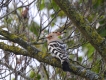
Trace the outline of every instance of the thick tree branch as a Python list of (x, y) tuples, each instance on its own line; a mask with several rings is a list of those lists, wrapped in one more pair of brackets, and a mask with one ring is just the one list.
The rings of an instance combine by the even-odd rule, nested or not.
[(92, 28), (93, 27), (89, 25), (81, 14), (82, 13), (77, 12), (75, 9), (68, 0), (63, 1), (65, 0), (54, 0), (57, 4), (66, 14), (74, 24), (79, 30), (87, 39), (92, 45), (93, 47), (94, 45), (94, 48), (98, 51), (105, 61), (106, 61), (106, 40), (99, 35), (96, 31), (96, 30)]
[[(46, 63), (52, 66), (56, 67), (61, 68), (60, 61), (56, 60), (58, 59), (52, 58), (51, 57), (48, 61), (48, 58), (44, 57), (41, 56), (45, 53), (41, 52), (37, 52), (39, 53), (34, 52), (36, 53), (32, 55), (33, 51), (32, 53), (20, 48), (16, 46), (11, 46), (6, 44), (2, 42), (0, 42), (0, 48), (6, 51), (8, 51), (12, 52), (17, 55), (22, 55), (32, 57), (36, 59), (41, 62)], [(93, 80), (97, 80), (101, 79), (101, 77), (95, 73), (91, 71), (86, 69), (79, 65), (74, 65), (70, 60), (70, 66), (71, 72), (72, 72), (77, 75), (81, 76), (87, 79)], [(48, 54), (44, 55), (47, 56), (47, 55)], [(34, 51), (36, 48), (33, 50)], [(30, 45), (29, 47), (31, 47)]]
[(13, 45), (13, 46), (8, 45), (3, 42), (0, 42), (0, 49), (2, 49), (6, 51), (12, 52), (17, 55), (24, 55), (24, 56), (28, 55), (28, 52), (25, 50)]
[(34, 46), (32, 46), (27, 42), (23, 40), (17, 36), (13, 34), (11, 34), (7, 31), (0, 29), (0, 35), (1, 35), (5, 37), (9, 40), (15, 43), (17, 43), (29, 52), (31, 52), (33, 54), (34, 52), (34, 54), (39, 52), (38, 48), (37, 50)]

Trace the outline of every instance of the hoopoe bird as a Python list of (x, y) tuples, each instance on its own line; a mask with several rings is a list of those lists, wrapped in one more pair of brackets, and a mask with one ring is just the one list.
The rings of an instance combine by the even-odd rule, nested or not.
[(53, 32), (49, 34), (46, 38), (47, 38), (48, 48), (48, 49), (52, 56), (58, 58), (61, 62), (62, 67), (63, 71), (71, 71), (69, 67), (68, 58), (68, 56), (66, 48), (66, 43), (65, 45), (61, 39), (59, 39), (59, 36), (63, 33), (59, 32)]

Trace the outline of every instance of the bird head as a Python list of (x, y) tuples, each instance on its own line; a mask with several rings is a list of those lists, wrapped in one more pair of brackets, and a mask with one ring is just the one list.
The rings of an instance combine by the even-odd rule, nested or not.
[(59, 36), (63, 33), (59, 32), (54, 32), (50, 33), (47, 37), (46, 36), (48, 43), (52, 41), (56, 41), (59, 40)]

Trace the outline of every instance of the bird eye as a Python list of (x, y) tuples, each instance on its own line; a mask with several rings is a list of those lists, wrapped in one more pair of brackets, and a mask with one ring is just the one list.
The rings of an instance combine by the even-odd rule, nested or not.
[(52, 37), (51, 35), (50, 37)]

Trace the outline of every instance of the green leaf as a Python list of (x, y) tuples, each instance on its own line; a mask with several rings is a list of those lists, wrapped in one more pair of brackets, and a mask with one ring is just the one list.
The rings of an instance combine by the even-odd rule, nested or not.
[[(59, 9), (58, 5), (52, 0), (50, 4), (48, 4), (50, 7), (50, 8), (55, 10), (58, 11)], [(54, 6), (52, 7), (50, 6)]]
[(30, 76), (29, 74), (30, 78), (34, 78), (35, 77), (35, 73), (32, 69), (30, 72)]
[(39, 80), (41, 79), (41, 75), (39, 73), (36, 78)]
[(86, 53), (89, 58), (91, 55), (92, 55), (95, 50), (95, 49), (90, 43), (86, 43), (88, 44), (84, 44), (83, 47), (82, 45), (83, 49), (87, 49), (87, 53)]
[(30, 25), (30, 29), (37, 37), (39, 35), (39, 31), (40, 27), (36, 22), (32, 22)]
[(43, 10), (45, 7), (45, 1), (43, 0), (38, 0), (37, 4), (37, 8), (40, 10)]
[(101, 64), (102, 65), (100, 61), (100, 59), (99, 59), (95, 61), (94, 60), (92, 71), (97, 72), (95, 73), (99, 73), (100, 69)]
[(44, 9), (45, 8), (45, 4), (44, 0), (41, 0), (40, 10)]
[(99, 8), (102, 4), (103, 4), (104, 0), (94, 0), (92, 1), (93, 3), (94, 10), (95, 9)]
[(61, 10), (58, 15), (58, 16), (63, 17), (65, 17), (66, 16), (64, 12)]
[(84, 59), (82, 57), (78, 57), (78, 61), (80, 62)]
[(100, 26), (97, 31), (98, 31), (98, 32), (102, 37), (106, 37), (106, 26)]

